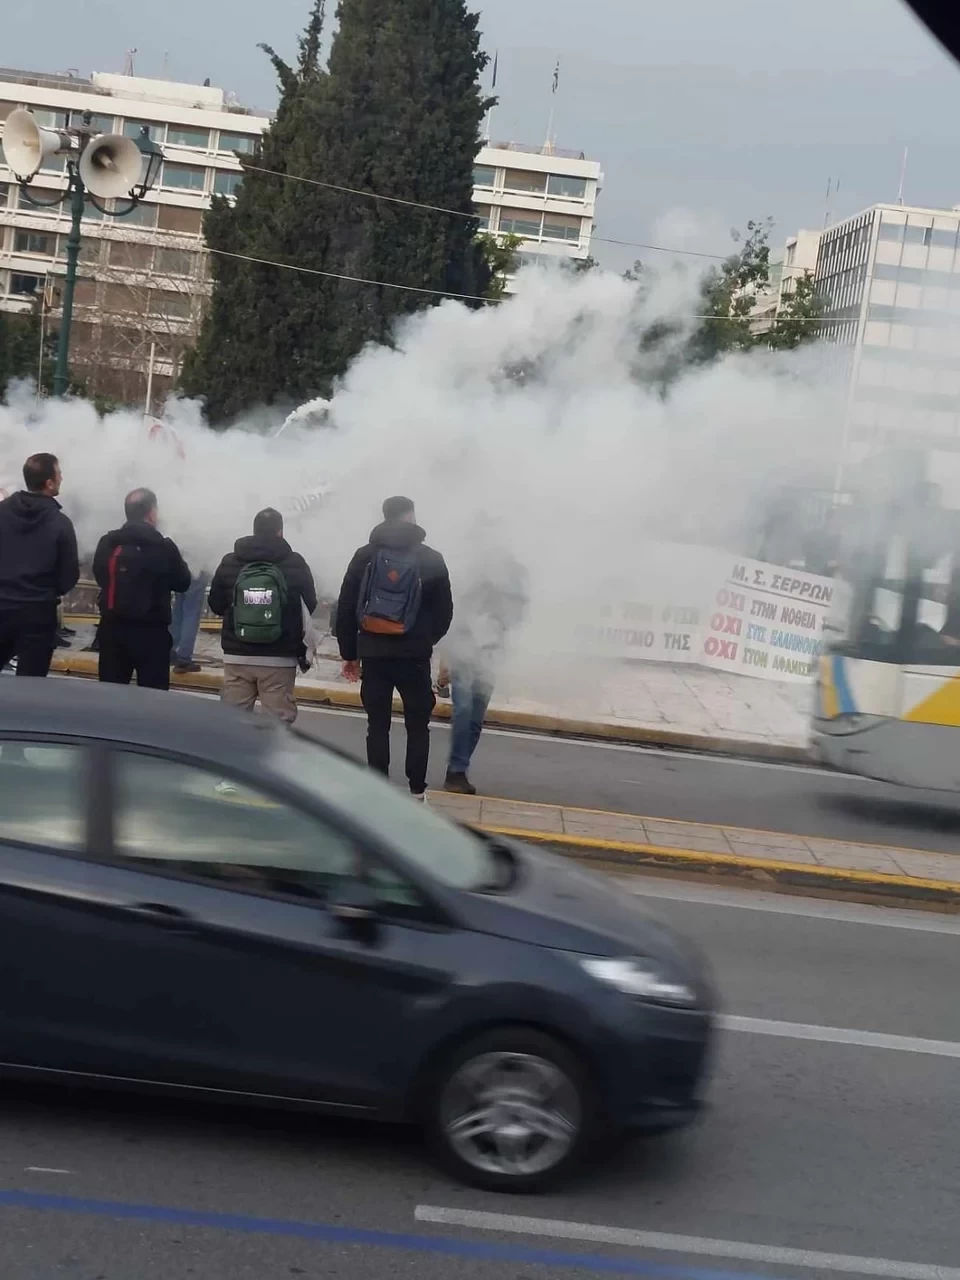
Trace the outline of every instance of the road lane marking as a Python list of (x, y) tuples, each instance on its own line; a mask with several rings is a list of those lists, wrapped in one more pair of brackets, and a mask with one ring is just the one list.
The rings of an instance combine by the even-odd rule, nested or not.
[(623, 889), (636, 895), (712, 907), (728, 907), (751, 911), (819, 919), (823, 921), (951, 935), (960, 934), (960, 917), (885, 906), (835, 902), (830, 900), (768, 893), (752, 890), (711, 887), (633, 875), (614, 878)]
[(749, 1243), (505, 1214), (420, 1205), (415, 1208), (415, 1219), (420, 1222), (523, 1235), (529, 1235), (683, 1254), (710, 1257), (886, 1278), (890, 1280), (960, 1280), (960, 1268), (948, 1267)]
[(68, 1175), (72, 1172), (66, 1169), (48, 1167), (34, 1166), (30, 1166), (25, 1169), (26, 1172), (45, 1174)]
[(723, 1030), (730, 1032), (888, 1050), (951, 1058), (960, 1058), (960, 1043), (851, 1029), (764, 1019), (734, 1015), (719, 1015), (718, 1024)]
[[(773, 1280), (762, 1276), (700, 1267), (681, 1266), (619, 1256), (568, 1253), (520, 1244), (466, 1240), (457, 1238), (227, 1213), (9, 1190), (0, 1190), (0, 1207), (163, 1225), (212, 1229), (230, 1233), (304, 1240), (318, 1244), (367, 1247), (440, 1257), (509, 1264), (512, 1268), (538, 1266), (591, 1273), (668, 1280)], [(947, 1280), (955, 1278), (943, 1273)]]

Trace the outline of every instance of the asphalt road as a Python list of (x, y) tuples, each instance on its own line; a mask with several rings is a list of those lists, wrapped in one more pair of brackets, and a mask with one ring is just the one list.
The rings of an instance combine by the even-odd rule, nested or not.
[(956, 1194), (960, 1171), (960, 1008), (955, 992), (960, 921), (952, 918), (641, 880), (652, 907), (698, 939), (712, 961), (725, 1009), (737, 1029), (722, 1032), (704, 1121), (685, 1135), (638, 1144), (547, 1197), (498, 1197), (461, 1188), (433, 1170), (412, 1135), (352, 1124), (204, 1106), (7, 1087), (0, 1099), (0, 1274), (7, 1280), (275, 1280), (292, 1276), (344, 1280), (407, 1275), (419, 1280), (527, 1280), (619, 1274), (714, 1280), (871, 1274), (925, 1280), (957, 1280), (960, 1249)]
[[(682, 820), (735, 825), (821, 838), (880, 843), (960, 853), (960, 799), (940, 793), (922, 793), (802, 766), (747, 762), (703, 755), (564, 740), (488, 730), (481, 740), (470, 776), (482, 794), (518, 800), (586, 807)], [(311, 732), (362, 757), (364, 750), (364, 720), (351, 712), (302, 711), (301, 719)], [(442, 785), (449, 740), (448, 727), (433, 725), (431, 782)], [(402, 779), (403, 727), (394, 728), (394, 773)]]

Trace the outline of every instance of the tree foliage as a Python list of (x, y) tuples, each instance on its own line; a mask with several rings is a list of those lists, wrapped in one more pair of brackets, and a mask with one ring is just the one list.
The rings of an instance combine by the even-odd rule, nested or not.
[(18, 380), (36, 380), (40, 364), (41, 333), (43, 333), (43, 358), (41, 390), (48, 395), (52, 387), (58, 337), (57, 330), (50, 327), (43, 329), (39, 304), (31, 311), (23, 313), (0, 312), (0, 401), (4, 398), (11, 383)]
[(491, 300), (501, 300), (505, 295), (508, 279), (519, 267), (519, 251), (523, 238), (512, 233), (499, 236), (484, 233), (478, 236), (478, 242), (484, 255), (487, 266), (490, 272), (490, 279), (486, 296)]
[(768, 336), (769, 345), (775, 349), (794, 349), (814, 339), (820, 331), (820, 323), (827, 301), (816, 292), (814, 279), (810, 271), (806, 271), (794, 280), (792, 289), (784, 292), (783, 299), (772, 330)]
[[(280, 109), (256, 156), (244, 163), (245, 175), (234, 207), (218, 199), (205, 220), (205, 234), (213, 255), (214, 291), (208, 318), (182, 380), (187, 393), (206, 396), (209, 420), (221, 424), (253, 405), (305, 400), (330, 393), (332, 383), (367, 342), (390, 342), (396, 322), (407, 313), (439, 302), (445, 293), (485, 299), (495, 276), (473, 212), (473, 169), (481, 124), (488, 105), (477, 84), (487, 58), (479, 48), (478, 18), (459, 0), (341, 0), (327, 69), (320, 64), (324, 0), (316, 1), (293, 68), (268, 49), (281, 85)], [(229, 254), (298, 265), (300, 272), (239, 260)], [(260, 169), (298, 176), (303, 182), (265, 174)], [(369, 198), (364, 191), (391, 197), (391, 201)]]

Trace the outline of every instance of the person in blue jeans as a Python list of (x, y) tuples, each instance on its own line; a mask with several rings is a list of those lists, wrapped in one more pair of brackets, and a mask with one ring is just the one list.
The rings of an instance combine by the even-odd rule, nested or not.
[(206, 572), (201, 571), (193, 579), (187, 592), (174, 596), (170, 629), (172, 641), (171, 663), (175, 674), (182, 674), (201, 671), (201, 665), (193, 659), (204, 608), (206, 594), (210, 579)]
[(444, 790), (457, 794), (474, 795), (476, 790), (469, 778), (470, 765), (481, 736), (484, 722), (495, 687), (496, 674), (504, 653), (508, 633), (522, 622), (526, 609), (528, 593), (527, 573), (509, 552), (502, 550), (493, 537), (491, 522), (484, 520), (479, 527), (475, 539), (475, 559), (473, 569), (466, 574), (466, 588), (458, 598), (458, 613), (441, 664), (440, 685), (450, 683), (452, 702), (452, 728), (450, 752)]

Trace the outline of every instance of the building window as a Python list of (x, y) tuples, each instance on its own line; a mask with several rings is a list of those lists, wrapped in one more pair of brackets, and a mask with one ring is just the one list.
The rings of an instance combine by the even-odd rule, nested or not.
[(473, 172), (473, 181), (475, 187), (493, 189), (496, 184), (496, 169), (489, 166), (475, 166)]
[(163, 275), (192, 276), (196, 258), (195, 254), (185, 250), (163, 248), (159, 248), (156, 253), (154, 268), (155, 272)]
[(0, 208), (6, 208), (8, 203), (10, 187), (8, 183), (0, 182)]
[(170, 125), (167, 130), (166, 145), (196, 148), (207, 150), (210, 146), (210, 131)]
[(504, 184), (504, 189), (519, 192), (528, 192), (534, 194), (544, 194), (546, 190), (546, 174), (521, 170), (509, 169), (505, 171)]
[(526, 237), (539, 238), (541, 229), (542, 220), (541, 215), (526, 210), (502, 209), (500, 214), (499, 229), (500, 233), (511, 234)]
[(932, 238), (930, 242), (933, 247), (953, 249), (957, 241), (957, 227), (948, 228), (938, 228), (934, 227), (932, 231)]
[(579, 242), (581, 231), (582, 219), (567, 215), (548, 215), (544, 215), (542, 235), (544, 239), (561, 240)]
[(158, 229), (186, 235), (200, 235), (202, 227), (202, 213), (200, 209), (185, 208), (174, 205), (159, 205), (158, 210)]
[(140, 226), (152, 228), (157, 226), (158, 208), (156, 204), (145, 203), (141, 202), (134, 206), (132, 210), (120, 216), (121, 220), (116, 224), (120, 226)]
[(135, 140), (140, 137), (143, 127), (147, 127), (150, 139), (156, 143), (162, 143), (166, 129), (165, 125), (161, 123), (139, 120), (126, 120), (123, 129), (123, 135)]
[(218, 149), (222, 152), (229, 152), (247, 155), (254, 154), (259, 136), (246, 134), (228, 133), (221, 131), (219, 137), (219, 145)]
[(109, 134), (115, 132), (115, 118), (111, 116), (92, 114), (90, 125), (95, 135), (104, 134)]
[(32, 297), (37, 295), (42, 289), (42, 278), (36, 275), (23, 274), (14, 272), (11, 276), (10, 291), (12, 295)]
[(164, 163), (161, 185), (165, 187), (190, 190), (202, 193), (205, 187), (206, 169), (198, 166), (172, 164)]
[(214, 175), (214, 193), (224, 196), (234, 196), (242, 181), (243, 177), (242, 173), (219, 170)]
[(15, 232), (14, 245), (14, 252), (39, 256), (52, 256), (54, 241), (52, 236), (40, 233), (19, 230)]
[(68, 113), (64, 111), (44, 110), (44, 109), (31, 111), (37, 124), (42, 127), (52, 129), (65, 129), (68, 124)]
[(491, 207), (488, 205), (476, 205), (475, 210), (479, 225), (479, 230), (484, 231), (488, 231), (490, 227), (490, 221)]
[(109, 249), (109, 262), (117, 267), (147, 272), (151, 268), (153, 256), (153, 246), (136, 242), (118, 241), (111, 241)]
[(585, 179), (560, 175), (548, 175), (547, 193), (552, 196), (560, 198), (582, 200), (586, 198), (587, 183)]
[(912, 245), (924, 245), (930, 242), (928, 238), (932, 233), (932, 228), (928, 227), (912, 225), (908, 224), (905, 229), (904, 240), (905, 244)]
[(878, 239), (882, 241), (900, 243), (904, 240), (905, 223), (892, 223), (884, 221), (880, 224)]
[(189, 317), (191, 310), (191, 299), (189, 294), (152, 290), (150, 296), (148, 308), (149, 315), (184, 318)]

